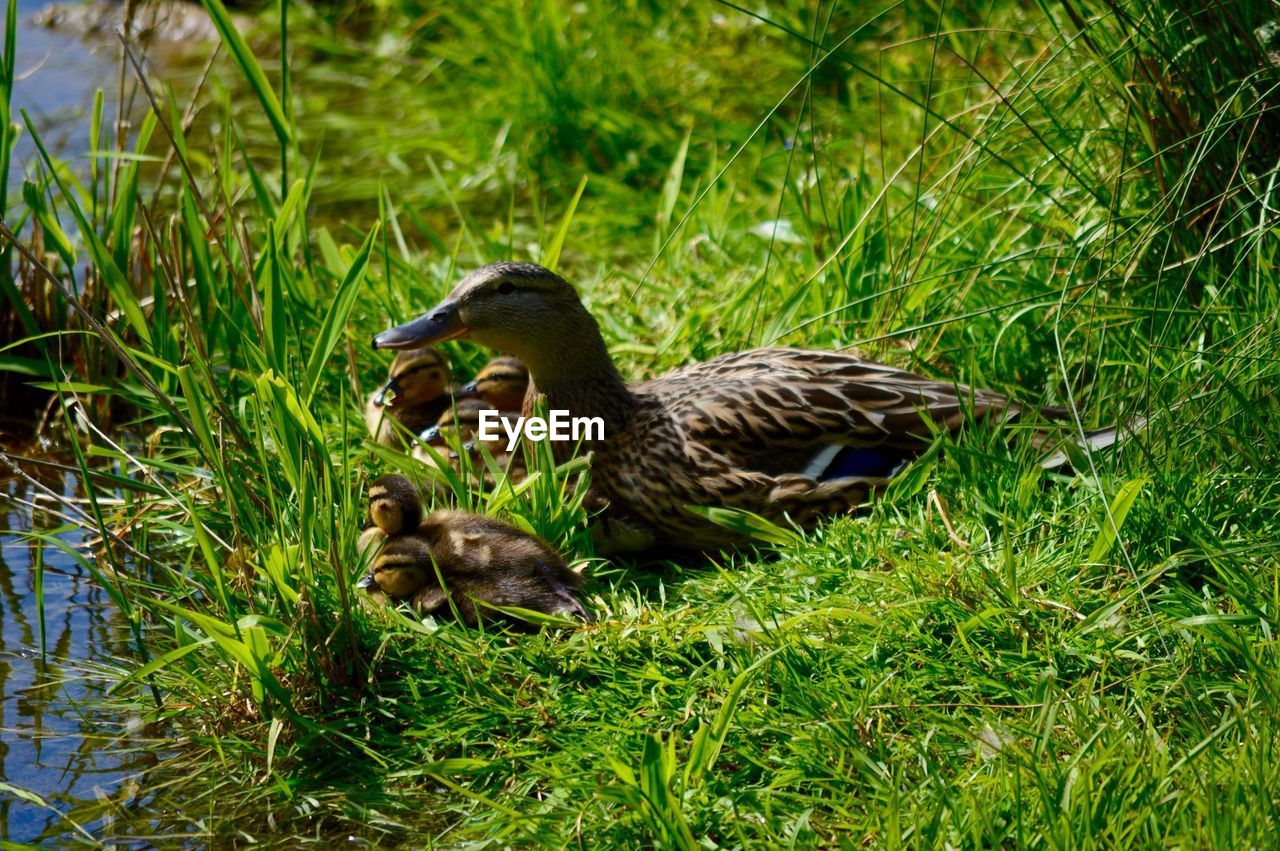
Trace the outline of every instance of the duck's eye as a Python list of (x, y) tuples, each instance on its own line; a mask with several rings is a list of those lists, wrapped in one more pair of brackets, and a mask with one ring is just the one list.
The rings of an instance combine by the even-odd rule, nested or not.
[(516, 287), (511, 283), (507, 281), (503, 281), (497, 286), (496, 292), (502, 295), (508, 295), (515, 291)]

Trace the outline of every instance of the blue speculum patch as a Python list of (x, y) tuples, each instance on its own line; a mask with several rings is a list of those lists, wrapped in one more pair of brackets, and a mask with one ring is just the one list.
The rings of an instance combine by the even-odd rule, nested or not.
[(849, 477), (889, 477), (900, 469), (907, 459), (900, 451), (889, 449), (866, 449), (847, 447), (840, 450), (820, 476), (820, 481)]

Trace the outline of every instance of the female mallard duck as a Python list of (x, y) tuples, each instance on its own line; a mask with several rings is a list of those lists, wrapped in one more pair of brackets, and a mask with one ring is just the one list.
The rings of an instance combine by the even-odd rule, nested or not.
[(390, 365), (387, 381), (381, 389), (370, 397), (365, 410), (366, 422), (371, 435), (377, 443), (388, 446), (400, 446), (403, 429), (415, 434), (434, 424), (450, 404), (450, 372), (447, 362), (434, 348), (426, 347), (398, 352)]
[(391, 473), (372, 482), (369, 492), (372, 532), (362, 539), (362, 547), (372, 547), (381, 537), (382, 549), (374, 556), (371, 572), (362, 583), (375, 598), (405, 600), (419, 613), (456, 611), (461, 620), (475, 626), (484, 606), (516, 607), (569, 618), (588, 619), (587, 613), (572, 594), (583, 582), (582, 576), (568, 567), (555, 549), (545, 541), (491, 517), (452, 510), (436, 511), (423, 517), (419, 494), (408, 478)]
[[(1024, 409), (1003, 395), (921, 376), (844, 353), (762, 347), (686, 366), (653, 380), (628, 385), (617, 373), (594, 318), (586, 311), (573, 287), (554, 273), (533, 264), (500, 262), (474, 270), (440, 304), (418, 319), (377, 335), (375, 348), (402, 349), (462, 338), (518, 356), (528, 366), (532, 381), (523, 408), (528, 415), (538, 393), (546, 398), (547, 408), (604, 420), (604, 437), (584, 447), (593, 451), (592, 485), (647, 543), (703, 550), (746, 543), (745, 536), (710, 522), (686, 506), (715, 506), (742, 509), (784, 524), (787, 518), (809, 528), (822, 516), (857, 508), (905, 462), (925, 451), (935, 430), (955, 431), (971, 416), (974, 420), (1011, 419)], [(1048, 417), (1062, 412), (1045, 408)]]

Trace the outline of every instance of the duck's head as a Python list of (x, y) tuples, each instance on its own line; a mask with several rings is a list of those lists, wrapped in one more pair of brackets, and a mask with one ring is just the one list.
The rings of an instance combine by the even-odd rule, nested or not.
[(434, 574), (432, 554), (426, 540), (416, 535), (403, 535), (388, 538), (375, 560), (372, 569), (372, 583), (392, 598), (406, 598), (418, 592)]
[(535, 378), (558, 377), (594, 364), (598, 367), (601, 354), (609, 362), (595, 319), (585, 310), (573, 286), (546, 268), (531, 263), (501, 262), (483, 266), (470, 273), (445, 299), (421, 317), (376, 335), (373, 348), (405, 350), (463, 338), (500, 351), (510, 352), (526, 364)]
[(422, 520), (422, 509), (420, 496), (417, 489), (407, 477), (397, 474), (386, 474), (371, 482), (368, 493), (370, 518), (376, 526), (388, 535), (395, 535), (418, 528)]
[(450, 371), (447, 363), (440, 353), (429, 346), (398, 351), (388, 371), (388, 380), (373, 399), (378, 406), (389, 405), (404, 407), (432, 402), (449, 392)]
[(512, 356), (504, 355), (492, 359), (481, 369), (474, 380), (463, 386), (462, 391), (476, 393), (490, 406), (500, 411), (520, 411), (529, 383), (529, 370), (522, 361)]
[(460, 444), (470, 441), (479, 430), (482, 411), (490, 409), (489, 405), (480, 398), (472, 396), (457, 399), (452, 407), (445, 411), (434, 426), (429, 427), (419, 435), (419, 440), (432, 445), (442, 445), (447, 443), (449, 433), (457, 433)]

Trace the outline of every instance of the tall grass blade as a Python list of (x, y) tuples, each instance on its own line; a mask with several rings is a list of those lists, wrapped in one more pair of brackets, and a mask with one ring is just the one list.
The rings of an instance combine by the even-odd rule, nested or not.
[(380, 231), (380, 223), (375, 223), (348, 269), (322, 322), (306, 366), (303, 397), (305, 401), (311, 401), (319, 381), (322, 369), (343, 335), (367, 271), (369, 258)]
[(1137, 478), (1126, 482), (1118, 489), (1108, 508), (1100, 530), (1087, 558), (1089, 563), (1100, 563), (1109, 554), (1128, 515), (1138, 497), (1147, 483), (1146, 478)]
[(584, 174), (581, 179), (550, 244), (544, 253), (541, 264), (553, 271), (557, 270), (562, 250), (566, 240), (579, 202), (584, 194), (588, 180), (588, 175)]
[[(11, 113), (15, 76), (17, 20), (17, 0), (8, 0), (5, 13), (5, 27), (3, 45), (3, 55), (0, 59), (0, 216), (8, 217), (8, 196), (11, 159), (19, 127), (13, 122)], [(0, 274), (8, 274), (6, 269)]]
[(121, 312), (132, 331), (146, 344), (151, 343), (151, 332), (138, 298), (111, 253), (101, 240), (46, 149), (29, 116), (24, 110), (22, 114), (33, 141), (59, 189), (67, 208), (72, 214), (89, 249), (96, 268), (103, 277), (113, 297), (117, 309)]
[(286, 147), (292, 143), (291, 123), (274, 91), (270, 85), (262, 68), (243, 37), (237, 29), (229, 13), (221, 0), (202, 0), (202, 4), (208, 12), (215, 27), (260, 103), (281, 145)]

